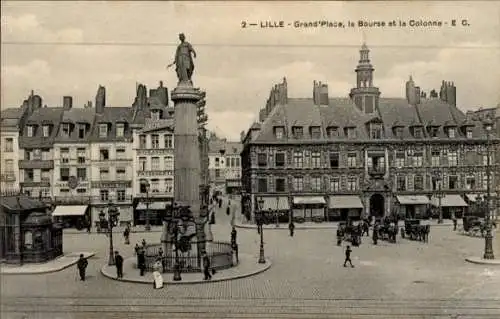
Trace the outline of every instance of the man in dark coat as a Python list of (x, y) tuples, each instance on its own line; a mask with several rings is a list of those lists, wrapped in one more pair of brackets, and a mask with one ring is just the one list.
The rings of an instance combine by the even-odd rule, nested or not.
[(116, 269), (117, 271), (117, 278), (123, 278), (123, 262), (124, 262), (123, 258), (119, 253), (118, 251), (115, 251), (115, 257), (114, 255)]
[(234, 242), (232, 241), (236, 242), (237, 240), (237, 232), (235, 227), (233, 225), (231, 233), (231, 242)]
[(340, 246), (344, 237), (344, 232), (342, 226), (339, 226), (337, 229), (337, 245)]
[(144, 276), (144, 273), (146, 268), (145, 251), (142, 249), (141, 249), (138, 254), (138, 267), (140, 271), (140, 276)]
[(353, 269), (354, 267), (353, 265), (350, 257), (352, 250), (349, 245), (346, 247), (345, 256), (344, 267), (347, 267), (347, 263), (348, 261)]
[(294, 236), (294, 232), (295, 226), (293, 222), (293, 221), (289, 223), (289, 229), (291, 238), (292, 237)]
[(77, 266), (79, 273), (80, 279), (81, 281), (85, 281), (85, 277), (86, 269), (88, 265), (88, 263), (87, 259), (85, 259), (83, 254), (80, 254), (80, 256), (77, 262)]
[(202, 256), (203, 267), (204, 275), (204, 280), (210, 280), (212, 277), (210, 273), (210, 260), (207, 254), (205, 252)]

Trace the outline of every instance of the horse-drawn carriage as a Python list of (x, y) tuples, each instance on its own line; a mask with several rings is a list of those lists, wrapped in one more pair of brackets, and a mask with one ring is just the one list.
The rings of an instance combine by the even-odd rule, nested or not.
[[(485, 220), (479, 217), (475, 216), (466, 216), (464, 217), (463, 218), (463, 232), (465, 235), (477, 237), (484, 237), (486, 232), (486, 226), (487, 228), (486, 222)], [(492, 222), (492, 226), (496, 229), (496, 224), (493, 220)]]
[(391, 222), (391, 220), (387, 219), (386, 219), (381, 222), (382, 221), (377, 221), (377, 227), (374, 227), (374, 231), (378, 231), (378, 238), (382, 240), (386, 240), (395, 244), (398, 232), (398, 228), (395, 222)]
[(401, 229), (401, 234), (402, 238), (408, 238), (411, 240), (427, 241), (428, 239), (428, 235), (430, 231), (430, 225), (422, 225), (420, 220), (416, 219), (406, 219), (405, 222), (405, 227)]

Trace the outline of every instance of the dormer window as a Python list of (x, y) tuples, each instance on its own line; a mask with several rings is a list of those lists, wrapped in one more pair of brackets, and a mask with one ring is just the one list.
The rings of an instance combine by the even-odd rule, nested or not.
[(106, 123), (102, 123), (100, 124), (99, 125), (99, 137), (104, 138), (108, 136), (108, 124)]
[(320, 139), (321, 137), (321, 131), (320, 126), (311, 126), (310, 129), (310, 135), (312, 139)]
[(393, 128), (394, 134), (397, 138), (403, 138), (403, 127), (399, 126)]
[(50, 126), (48, 125), (43, 125), (42, 129), (43, 137), (49, 137), (50, 133)]
[(303, 137), (303, 127), (297, 126), (296, 126), (292, 128), (292, 133), (294, 138), (297, 139), (302, 139)]
[(436, 138), (438, 135), (438, 127), (430, 127), (429, 132), (430, 137), (432, 138)]
[(345, 135), (346, 135), (348, 139), (354, 139), (356, 138), (356, 134), (355, 127), (346, 127), (345, 130)]
[(336, 127), (328, 127), (327, 130), (327, 134), (328, 138), (334, 138), (339, 136), (338, 128)]
[(284, 127), (278, 126), (279, 127), (274, 127), (274, 132), (275, 138), (279, 140), (284, 139)]
[(383, 136), (383, 132), (382, 125), (378, 123), (370, 123), (370, 138), (373, 139), (381, 139)]
[(152, 110), (151, 113), (151, 119), (156, 120), (160, 120), (161, 116), (161, 114), (160, 110)]
[(116, 126), (116, 133), (117, 137), (122, 137), (124, 136), (125, 124), (123, 123), (117, 123)]
[(451, 127), (447, 128), (447, 134), (449, 138), (455, 138), (456, 134), (456, 131), (454, 127)]
[(33, 125), (29, 125), (28, 127), (27, 125), (27, 137), (33, 137), (34, 135), (35, 127)]
[(413, 130), (413, 137), (416, 139), (421, 139), (423, 136), (422, 128), (420, 127), (414, 127)]
[(70, 123), (62, 123), (62, 136), (67, 137), (71, 136), (70, 135)]
[(473, 132), (472, 127), (467, 127), (466, 130), (466, 137), (468, 138), (472, 138), (473, 136)]
[(84, 123), (80, 123), (79, 125), (78, 123), (78, 138), (82, 139), (85, 138), (86, 132), (86, 125)]

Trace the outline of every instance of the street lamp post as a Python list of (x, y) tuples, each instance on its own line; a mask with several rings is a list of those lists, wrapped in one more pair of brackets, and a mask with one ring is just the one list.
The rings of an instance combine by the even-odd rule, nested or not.
[(276, 199), (276, 223), (275, 227), (278, 228), (279, 228), (279, 196), (277, 196)]
[(261, 264), (265, 264), (266, 262), (264, 252), (263, 230), (263, 218), (262, 213), (263, 215), (263, 209), (264, 201), (262, 197), (260, 197), (259, 201), (258, 199), (259, 210), (258, 215), (259, 213), (259, 218), (257, 219), (257, 223), (258, 223), (257, 227), (259, 227), (260, 239), (260, 245), (259, 258), (258, 263)]
[(442, 177), (440, 172), (439, 171), (435, 171), (437, 172), (434, 172), (435, 179), (438, 185), (438, 190), (436, 194), (436, 196), (438, 199), (438, 207), (439, 215), (438, 224), (442, 224), (443, 222), (442, 200), (442, 199), (444, 196), (442, 192)]
[(147, 231), (151, 231), (150, 218), (150, 209), (149, 211), (150, 199), (149, 194), (150, 190), (150, 186), (149, 182), (147, 182), (145, 183), (146, 193), (146, 221), (145, 230)]
[(484, 121), (484, 126), (486, 133), (487, 138), (486, 147), (487, 158), (486, 169), (487, 182), (486, 199), (486, 229), (485, 242), (484, 259), (494, 259), (493, 244), (492, 227), (492, 223), (490, 203), (491, 198), (490, 189), (491, 174), (490, 151), (490, 133), (492, 129), (492, 123), (488, 120)]
[[(108, 205), (107, 214), (107, 218), (109, 237), (109, 252), (108, 265), (111, 266), (115, 265), (114, 255), (113, 238), (113, 230), (114, 224), (116, 221), (119, 214), (118, 210), (111, 201)], [(104, 213), (100, 213), (101, 221), (105, 220)]]

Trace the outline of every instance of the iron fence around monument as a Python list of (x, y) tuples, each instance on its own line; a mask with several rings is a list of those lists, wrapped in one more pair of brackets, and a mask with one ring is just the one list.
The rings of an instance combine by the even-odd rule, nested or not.
[[(217, 270), (221, 270), (230, 268), (237, 265), (234, 259), (231, 244), (226, 242), (211, 242), (206, 244), (206, 251), (211, 263), (211, 268)], [(181, 272), (193, 273), (194, 272), (202, 272), (202, 265), (201, 256), (199, 257), (197, 253), (197, 242), (191, 242), (191, 250), (183, 254), (179, 249), (178, 258), (181, 268)], [(159, 259), (160, 247), (163, 251), (163, 244), (147, 244), (145, 250), (146, 271), (150, 272), (154, 271), (154, 265)], [(163, 272), (168, 273), (174, 271), (175, 261), (176, 261), (174, 243), (172, 242), (167, 242), (166, 245), (172, 247), (172, 250), (167, 253), (163, 252), (162, 262)]]

